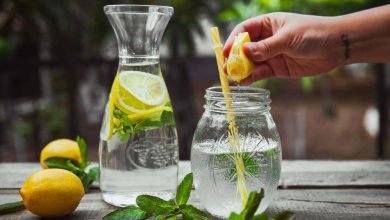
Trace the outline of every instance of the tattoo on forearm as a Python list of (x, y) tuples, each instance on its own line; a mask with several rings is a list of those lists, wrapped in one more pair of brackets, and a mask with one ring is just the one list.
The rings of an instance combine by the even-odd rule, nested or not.
[(343, 33), (341, 37), (344, 47), (344, 59), (345, 61), (349, 59), (350, 55), (349, 40), (348, 35), (347, 33)]

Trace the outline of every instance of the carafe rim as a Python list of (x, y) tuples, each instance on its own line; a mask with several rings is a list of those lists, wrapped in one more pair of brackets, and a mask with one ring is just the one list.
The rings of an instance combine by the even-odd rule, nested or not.
[(155, 13), (167, 15), (171, 16), (174, 12), (174, 8), (170, 6), (156, 5), (136, 4), (114, 4), (110, 5), (105, 5), (103, 9), (106, 14), (129, 14), (127, 13), (141, 14), (145, 13), (146, 14), (151, 13)]

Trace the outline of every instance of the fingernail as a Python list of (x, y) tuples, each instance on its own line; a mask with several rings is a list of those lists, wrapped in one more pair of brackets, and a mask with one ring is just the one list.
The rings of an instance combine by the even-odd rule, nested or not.
[(252, 42), (248, 42), (244, 44), (244, 48), (246, 48), (247, 52), (253, 53), (256, 49), (256, 44)]

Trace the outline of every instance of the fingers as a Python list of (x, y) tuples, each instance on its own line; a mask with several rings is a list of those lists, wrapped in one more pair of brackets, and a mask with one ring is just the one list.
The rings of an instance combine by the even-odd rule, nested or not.
[(247, 20), (237, 25), (230, 34), (224, 46), (223, 51), (224, 56), (227, 57), (229, 56), (230, 50), (234, 41), (234, 37), (238, 34), (244, 32), (248, 32), (249, 36), (250, 35), (251, 40), (259, 38), (259, 37), (261, 33), (262, 25), (264, 19), (263, 16), (257, 16), (259, 17), (254, 17)]
[(261, 63), (261, 64), (255, 66), (255, 67), (251, 75), (247, 78), (241, 81), (240, 83), (244, 85), (248, 85), (258, 80), (260, 80), (270, 78), (275, 76), (275, 74), (269, 64), (265, 63)]
[(267, 60), (275, 56), (280, 54), (286, 50), (287, 48), (287, 42), (284, 38), (282, 34), (279, 33), (258, 42), (249, 42), (244, 44), (244, 50), (246, 54), (251, 60), (255, 62), (259, 62)]

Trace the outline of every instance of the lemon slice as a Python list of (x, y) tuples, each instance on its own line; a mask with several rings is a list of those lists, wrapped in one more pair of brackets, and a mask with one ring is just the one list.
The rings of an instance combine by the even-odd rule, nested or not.
[(116, 96), (117, 92), (116, 93), (118, 81), (117, 77), (115, 77), (111, 90), (109, 98), (109, 101), (106, 105), (105, 112), (102, 124), (102, 128), (100, 134), (100, 138), (105, 141), (107, 141), (111, 139), (113, 132), (113, 117), (114, 107), (115, 109), (114, 101), (116, 100)]
[(132, 114), (128, 115), (128, 118), (134, 122), (145, 119), (151, 119), (156, 118), (154, 119), (159, 119), (163, 111), (168, 111), (172, 112), (172, 108), (168, 106), (158, 106), (143, 112)]
[(238, 82), (248, 77), (251, 73), (253, 71), (254, 65), (252, 61), (248, 59), (243, 49), (244, 43), (249, 42), (251, 41), (248, 33), (247, 32), (244, 32), (240, 33), (236, 36), (231, 49), (230, 52), (227, 62), (227, 73), (228, 75), (233, 81)]
[(118, 84), (116, 96), (115, 104), (119, 109), (128, 114), (143, 112), (148, 110), (154, 107), (162, 105), (167, 101), (168, 94), (163, 79), (159, 76), (139, 71), (124, 71), (119, 73), (118, 80)]

